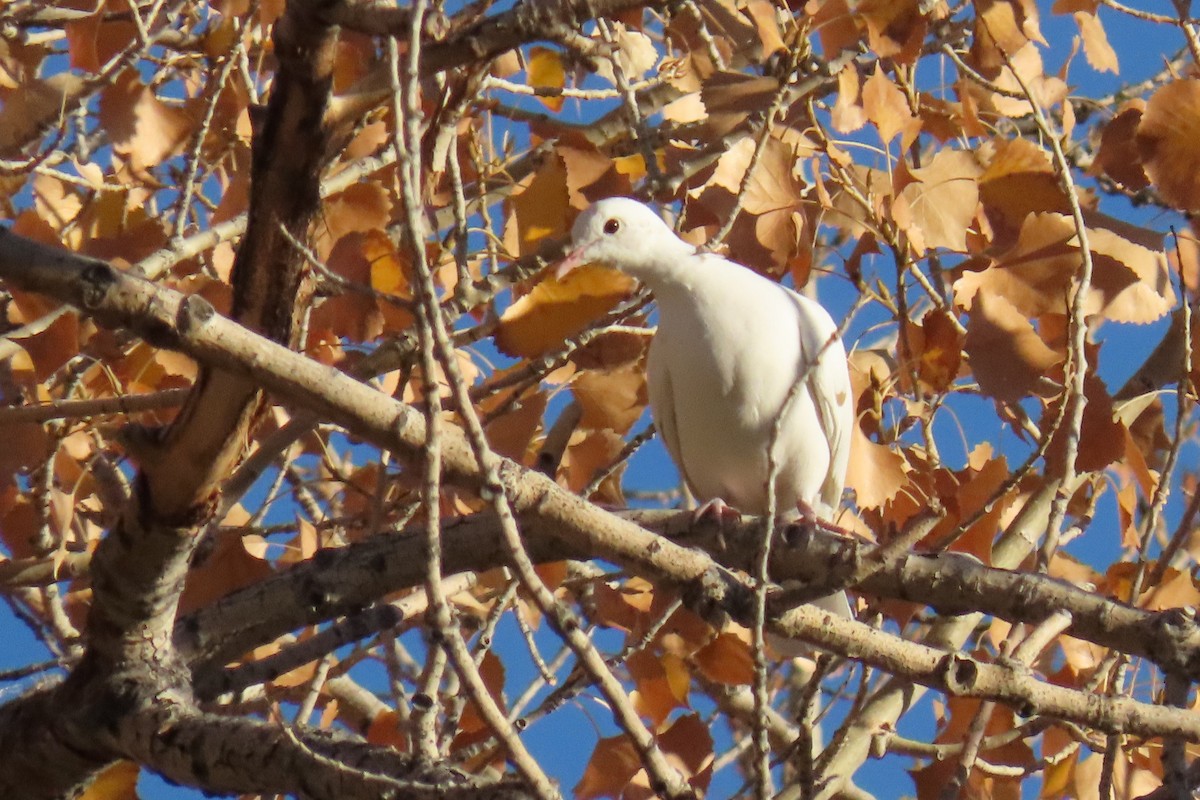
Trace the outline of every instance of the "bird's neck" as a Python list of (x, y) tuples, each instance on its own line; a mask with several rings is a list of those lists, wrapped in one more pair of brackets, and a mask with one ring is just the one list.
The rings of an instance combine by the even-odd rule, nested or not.
[(635, 253), (621, 264), (621, 270), (636, 278), (647, 285), (652, 291), (659, 293), (673, 289), (688, 288), (696, 275), (696, 271), (703, 259), (697, 253), (695, 247), (681, 240), (677, 240), (667, 243), (662, 243), (652, 246), (648, 243), (645, 249)]

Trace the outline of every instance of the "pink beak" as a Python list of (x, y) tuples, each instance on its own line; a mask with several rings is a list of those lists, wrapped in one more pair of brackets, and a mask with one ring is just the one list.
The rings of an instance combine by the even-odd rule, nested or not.
[(575, 269), (589, 262), (586, 254), (587, 244), (578, 247), (571, 251), (559, 264), (554, 271), (556, 279), (561, 280), (568, 274)]

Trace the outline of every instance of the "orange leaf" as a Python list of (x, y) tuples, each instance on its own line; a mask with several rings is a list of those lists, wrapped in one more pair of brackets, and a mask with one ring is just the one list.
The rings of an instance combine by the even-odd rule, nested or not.
[(658, 728), (675, 708), (686, 708), (690, 676), (684, 663), (676, 656), (666, 653), (659, 656), (648, 650), (640, 650), (628, 659), (627, 666), (636, 688), (631, 694), (635, 709), (650, 721), (652, 728)]
[(588, 800), (605, 797), (615, 798), (620, 796), (630, 781), (641, 768), (641, 762), (631, 741), (625, 736), (617, 736), (609, 738), (601, 739), (597, 744), (579, 782), (574, 789), (576, 800)]
[(699, 669), (708, 680), (731, 685), (749, 685), (753, 680), (753, 659), (747, 643), (733, 633), (721, 633), (711, 642), (695, 653), (694, 658)]
[[(547, 159), (525, 188), (510, 200), (512, 215), (505, 230), (506, 243), (521, 256), (535, 252), (545, 238), (566, 233), (570, 197), (567, 171), (563, 159), (556, 155)], [(517, 240), (510, 240), (514, 234)]]
[(136, 763), (129, 761), (118, 761), (101, 771), (80, 797), (79, 800), (138, 800), (137, 784), (141, 768)]
[(366, 740), (372, 744), (392, 747), (397, 750), (404, 752), (409, 749), (409, 742), (407, 734), (398, 713), (394, 710), (388, 709), (378, 714), (371, 720), (365, 735)]
[(233, 590), (258, 583), (270, 576), (273, 571), (268, 562), (249, 553), (243, 536), (238, 531), (222, 531), (217, 534), (217, 543), (214, 549), (201, 564), (194, 566), (188, 574), (184, 590), (179, 601), (180, 614), (210, 605)]
[(849, 463), (847, 471), (847, 487), (855, 492), (857, 505), (861, 508), (878, 508), (893, 498), (906, 483), (906, 463), (904, 458), (890, 447), (873, 441), (855, 424), (852, 429)]

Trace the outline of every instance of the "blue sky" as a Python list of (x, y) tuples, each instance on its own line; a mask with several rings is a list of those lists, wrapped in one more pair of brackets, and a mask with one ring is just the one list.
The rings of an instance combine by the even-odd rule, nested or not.
[[(1175, 30), (1134, 20), (1104, 8), (1099, 12), (1121, 61), (1121, 77), (1094, 72), (1080, 53), (1072, 61), (1068, 81), (1076, 94), (1095, 97), (1155, 74), (1183, 42)], [(604, 705), (591, 695), (585, 695), (530, 727), (523, 739), (568, 791), (577, 782), (596, 735), (610, 735), (615, 731)], [(1166, 324), (1160, 323), (1145, 326), (1107, 324), (1096, 335), (1104, 343), (1099, 372), (1111, 390), (1117, 388), (1155, 346)], [(1001, 449), (1019, 460), (1025, 447), (1010, 434), (1003, 434), (988, 402), (966, 396), (954, 403), (955, 414), (942, 418), (938, 432), (943, 441), (957, 442), (961, 425), (970, 443), (997, 438)], [(16, 668), (49, 657), (44, 648), (14, 614), (0, 615), (0, 634), (6, 646), (0, 649), (0, 670)], [(1119, 550), (1113, 502), (1103, 504), (1096, 523), (1083, 538), (1069, 545), (1067, 550), (1082, 559), (1099, 564), (1108, 564)], [(673, 469), (659, 443), (653, 441), (634, 457), (627, 472), (626, 485), (633, 488), (670, 489), (677, 484)], [(913, 791), (905, 771), (909, 760), (893, 756), (883, 761), (869, 761), (858, 775), (859, 785), (885, 799)], [(502, 623), (496, 646), (506, 665), (510, 696), (518, 695), (536, 673), (520, 636), (510, 621)], [(1043, 52), (1048, 72), (1056, 71), (1069, 55), (1078, 30), (1070, 17), (1049, 15), (1049, 3), (1042, 2), (1042, 30), (1050, 46)], [(1134, 208), (1121, 199), (1106, 198), (1103, 207), (1108, 214), (1160, 231), (1181, 223), (1180, 217), (1149, 208)], [(199, 792), (173, 787), (153, 775), (143, 774), (138, 790), (145, 800), (178, 800), (203, 796)], [(901, 731), (918, 738), (931, 736), (933, 718), (927, 697), (920, 711), (904, 719)], [(844, 314), (851, 301), (850, 291), (838, 291), (835, 280), (824, 282), (822, 299), (837, 319)], [(735, 770), (727, 770), (715, 780), (710, 797), (732, 796), (741, 786)], [(850, 343), (867, 333), (873, 318), (868, 314), (850, 330)], [(546, 656), (558, 649), (556, 640), (544, 630), (537, 636)], [(1198, 460), (1195, 447), (1187, 447), (1181, 469), (1194, 468)], [(965, 457), (966, 449), (945, 448), (948, 462)], [(1180, 514), (1178, 496), (1167, 509), (1170, 523)], [(282, 505), (271, 513), (287, 519), (292, 511)], [(615, 634), (602, 633), (608, 645), (620, 646)], [(0, 699), (11, 698), (20, 687), (9, 686)], [(491, 359), (499, 356), (484, 344), (480, 351)], [(385, 689), (378, 675), (366, 682)], [(728, 732), (717, 731), (718, 740), (728, 743)], [(1168, 4), (1158, 3), (1155, 9), (1166, 14)]]

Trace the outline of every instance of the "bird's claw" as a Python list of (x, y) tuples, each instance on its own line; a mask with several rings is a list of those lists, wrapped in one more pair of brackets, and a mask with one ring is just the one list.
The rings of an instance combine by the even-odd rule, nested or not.
[(739, 522), (742, 516), (741, 512), (725, 503), (722, 498), (714, 498), (704, 503), (693, 512), (693, 522), (699, 522), (710, 516), (721, 526), (726, 522)]

